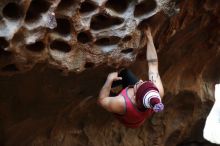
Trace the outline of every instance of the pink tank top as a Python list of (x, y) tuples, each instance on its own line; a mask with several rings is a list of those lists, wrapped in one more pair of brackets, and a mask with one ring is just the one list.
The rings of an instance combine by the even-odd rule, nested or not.
[(125, 101), (125, 113), (122, 115), (118, 114), (114, 114), (117, 119), (127, 127), (132, 128), (137, 128), (141, 126), (145, 121), (145, 120), (151, 116), (154, 112), (152, 109), (148, 109), (145, 111), (139, 111), (136, 106), (132, 103), (130, 98), (129, 98), (127, 94), (128, 88), (128, 87), (124, 89), (123, 89), (120, 94), (124, 97)]

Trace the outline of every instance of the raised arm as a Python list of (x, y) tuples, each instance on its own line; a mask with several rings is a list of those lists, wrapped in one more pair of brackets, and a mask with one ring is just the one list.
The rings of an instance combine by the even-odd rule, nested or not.
[(206, 120), (205, 126), (203, 132), (203, 137), (207, 140), (213, 143), (220, 144), (220, 84), (216, 84), (215, 87), (215, 102)]
[(145, 32), (145, 33), (147, 37), (148, 41), (147, 45), (146, 58), (148, 62), (148, 72), (149, 80), (150, 80), (155, 84), (159, 91), (161, 98), (164, 96), (164, 90), (161, 79), (160, 78), (159, 72), (158, 69), (158, 59), (156, 49), (154, 45), (153, 38), (151, 34), (151, 31), (149, 27), (148, 27), (146, 31)]
[(123, 109), (123, 104), (121, 103), (123, 103), (120, 98), (115, 97), (111, 97), (109, 96), (111, 88), (111, 86), (113, 82), (114, 81), (123, 79), (120, 77), (118, 77), (118, 73), (116, 72), (114, 72), (109, 74), (106, 81), (101, 89), (99, 94), (98, 103), (105, 109), (110, 112), (118, 113), (122, 113)]

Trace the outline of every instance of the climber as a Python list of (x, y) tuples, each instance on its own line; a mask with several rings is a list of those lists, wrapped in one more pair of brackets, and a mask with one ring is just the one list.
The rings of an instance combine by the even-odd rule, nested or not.
[(205, 126), (203, 130), (203, 137), (207, 140), (211, 142), (216, 144), (220, 144), (220, 84), (216, 84), (215, 87), (215, 101), (213, 106), (206, 120)]
[(144, 35), (147, 37), (148, 43), (147, 42), (146, 58), (148, 62), (148, 73), (149, 81), (145, 81), (139, 80), (135, 76), (130, 70), (124, 69), (118, 73), (119, 72), (113, 72), (108, 75), (107, 79), (99, 93), (98, 103), (105, 109), (110, 112), (114, 113), (114, 116), (123, 124), (127, 127), (132, 128), (137, 128), (141, 126), (147, 118), (148, 118), (155, 112), (160, 112), (163, 110), (164, 106), (162, 102), (162, 98), (164, 94), (163, 86), (159, 75), (158, 68), (158, 62), (157, 53), (153, 41), (150, 28), (148, 28), (144, 31)]

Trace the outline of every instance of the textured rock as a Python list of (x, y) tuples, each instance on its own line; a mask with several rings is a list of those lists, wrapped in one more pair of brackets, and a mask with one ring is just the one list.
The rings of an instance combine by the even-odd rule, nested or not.
[[(12, 0), (8, 1), (0, 1), (0, 36), (2, 57), (5, 57), (0, 61), (1, 74), (11, 74), (28, 71), (33, 68), (36, 63), (46, 63), (65, 72), (81, 72), (89, 67), (94, 67), (103, 64), (115, 65), (120, 66), (124, 61), (126, 66), (127, 65), (131, 64), (135, 59), (138, 52), (147, 42), (143, 40), (143, 36), (138, 28), (140, 22), (152, 16), (162, 9), (161, 5), (162, 1), (149, 0), (147, 1), (123, 0), (119, 1), (115, 0), (80, 0), (24, 0), (20, 1), (16, 0)], [(163, 0), (163, 3), (167, 2), (167, 0)]]
[[(120, 145), (133, 146), (137, 145), (162, 146), (213, 146), (202, 138), (202, 130), (205, 119), (213, 103), (213, 94), (214, 84), (220, 81), (220, 52), (219, 40), (220, 36), (219, 24), (220, 4), (214, 0), (183, 0), (176, 1), (179, 10), (171, 3), (167, 4), (166, 1), (160, 1), (155, 8), (153, 1), (120, 1), (120, 5), (113, 0), (106, 2), (102, 0), (96, 1), (77, 1), (65, 0), (61, 1), (27, 0), (17, 1), (13, 0), (0, 2), (0, 59), (1, 75), (7, 75), (24, 72), (13, 76), (0, 76), (0, 145), (10, 146), (15, 145), (34, 145), (45, 146), (50, 145), (75, 146), (116, 146)], [(100, 108), (96, 103), (96, 98), (108, 72), (122, 66), (129, 66), (141, 79), (146, 79), (145, 47), (146, 41), (141, 32), (147, 24), (151, 26), (153, 32), (154, 40), (159, 56), (161, 76), (164, 84), (166, 94), (164, 99), (165, 109), (163, 113), (155, 115), (140, 128), (134, 130), (125, 128), (116, 121), (111, 114)], [(122, 15), (126, 12), (134, 13), (135, 17)], [(69, 76), (62, 76), (61, 72), (69, 73)], [(166, 16), (160, 9), (164, 10), (170, 17)], [(108, 23), (102, 23), (103, 18)], [(149, 9), (142, 10), (142, 6)], [(109, 64), (112, 68), (103, 65)], [(150, 14), (155, 15), (149, 18)], [(137, 3), (135, 7), (132, 3)]]

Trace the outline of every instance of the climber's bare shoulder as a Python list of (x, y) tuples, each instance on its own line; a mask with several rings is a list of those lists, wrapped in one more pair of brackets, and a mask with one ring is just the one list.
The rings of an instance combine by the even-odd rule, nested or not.
[(125, 103), (124, 98), (122, 95), (116, 95), (118, 96), (111, 97), (107, 97), (103, 98), (100, 104), (103, 108), (110, 112), (120, 114), (124, 112)]

